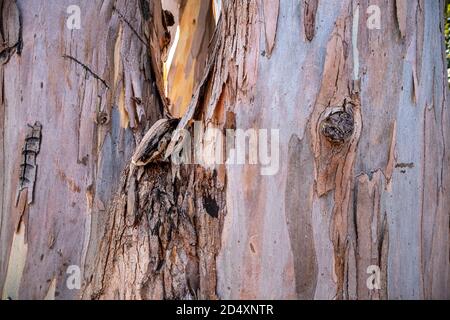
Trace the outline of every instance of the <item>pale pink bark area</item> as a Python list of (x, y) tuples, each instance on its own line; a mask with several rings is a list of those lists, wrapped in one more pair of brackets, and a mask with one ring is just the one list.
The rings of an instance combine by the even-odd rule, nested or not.
[[(443, 57), (442, 2), (409, 1), (381, 4), (381, 31), (366, 28), (368, 1), (319, 1), (315, 19), (315, 33), (310, 43), (304, 35), (308, 26), (301, 23), (306, 6), (281, 1), (275, 46), (269, 59), (260, 47), (256, 63), (253, 46), (245, 56), (245, 63), (257, 67), (242, 75), (250, 86), (241, 91), (237, 88), (236, 104), (231, 107), (236, 116), (237, 127), (280, 128), (281, 144), (280, 172), (276, 176), (261, 177), (249, 167), (231, 168), (227, 171), (227, 214), (225, 218), (221, 252), (218, 259), (219, 271), (219, 291), (226, 298), (347, 298), (351, 299), (406, 298), (449, 298), (448, 224), (449, 200), (444, 194), (449, 185), (448, 129), (449, 125), (445, 61)], [(330, 107), (342, 105), (345, 99), (354, 103), (355, 130), (349, 144), (337, 148), (324, 141), (318, 129), (320, 121)], [(380, 266), (381, 274), (381, 291), (371, 291), (366, 288), (367, 268), (372, 265)], [(260, 18), (254, 18), (247, 30), (249, 38), (264, 26)], [(264, 42), (256, 39), (255, 44)]]

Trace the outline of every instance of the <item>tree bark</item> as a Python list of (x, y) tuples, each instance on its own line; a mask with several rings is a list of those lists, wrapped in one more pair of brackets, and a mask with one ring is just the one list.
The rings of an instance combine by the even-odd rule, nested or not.
[[(104, 231), (107, 207), (119, 181), (120, 175), (134, 148), (135, 143), (156, 119), (162, 116), (160, 95), (157, 91), (153, 68), (156, 61), (152, 64), (148, 54), (150, 45), (158, 53), (163, 51), (158, 42), (158, 48), (147, 40), (150, 28), (148, 13), (139, 1), (89, 1), (78, 3), (81, 10), (81, 30), (66, 28), (67, 9), (74, 1), (22, 1), (0, 0), (2, 33), (2, 61), (0, 68), (1, 99), (0, 110), (0, 137), (2, 148), (0, 159), (1, 177), (0, 202), (1, 206), (0, 283), (2, 297), (31, 299), (79, 297), (79, 291), (68, 289), (66, 285), (68, 265), (78, 265), (87, 277), (90, 273), (92, 256)], [(33, 125), (38, 120), (42, 125), (42, 137), (39, 153), (36, 158), (37, 171), (33, 199), (27, 198), (27, 188), (20, 192), (20, 201), (16, 204), (22, 158), (22, 149), (26, 142), (27, 124)], [(160, 36), (161, 30), (151, 30)]]
[[(2, 1), (3, 32), (0, 123), (3, 152), (0, 163), (3, 170), (0, 263), (0, 280), (4, 297), (21, 298), (147, 299), (423, 299), (450, 298), (449, 249), (450, 176), (448, 91), (443, 32), (444, 1), (396, 1), (377, 2), (381, 15), (381, 30), (367, 27), (369, 0), (326, 1), (312, 0), (290, 1), (222, 1), (221, 15), (209, 45), (204, 69), (178, 127), (194, 134), (194, 120), (203, 123), (203, 135), (197, 138), (206, 146), (210, 141), (206, 129), (279, 129), (279, 169), (272, 175), (261, 175), (261, 165), (208, 164), (204, 162), (182, 165), (158, 161), (137, 169), (127, 162), (136, 143), (155, 120), (167, 115), (170, 105), (164, 94), (163, 62), (170, 42), (160, 1), (124, 1), (83, 4), (86, 15), (82, 33), (66, 30), (59, 13), (66, 9), (62, 3), (51, 7), (43, 2)], [(27, 125), (38, 121), (42, 124), (35, 184), (21, 184), (20, 165)], [(67, 263), (83, 266), (83, 288), (75, 293), (65, 285)], [(373, 266), (380, 269), (380, 289), (370, 289), (367, 282)], [(166, 150), (172, 157), (175, 138)], [(16, 189), (24, 186), (16, 203)], [(109, 118), (102, 124), (102, 110)], [(59, 21), (62, 30), (51, 29)], [(30, 203), (29, 194), (34, 186), (34, 196)], [(46, 11), (50, 19), (39, 20)]]

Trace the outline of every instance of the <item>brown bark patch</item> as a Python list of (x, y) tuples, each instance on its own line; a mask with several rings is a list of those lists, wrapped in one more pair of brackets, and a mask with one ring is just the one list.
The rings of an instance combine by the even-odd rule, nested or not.
[(107, 223), (107, 233), (103, 238), (99, 256), (96, 262), (96, 272), (85, 288), (83, 297), (96, 299), (113, 298), (144, 299), (216, 299), (216, 273), (215, 258), (219, 251), (222, 226), (226, 208), (224, 188), (219, 181), (215, 171), (208, 171), (196, 166), (173, 168), (168, 163), (149, 164), (140, 177), (135, 173), (128, 177), (128, 172), (123, 173), (122, 186), (109, 211), (110, 217)]
[[(356, 269), (357, 299), (387, 299), (387, 266), (388, 234), (387, 214), (384, 205), (384, 200), (386, 185), (386, 179), (380, 169), (370, 177), (364, 173), (356, 178), (353, 222), (355, 227), (356, 251), (357, 260)], [(370, 274), (366, 273), (370, 266), (379, 266), (380, 274), (379, 290), (370, 290), (367, 286), (367, 280)]]
[(23, 46), (22, 39), (22, 18), (18, 7), (15, 0), (4, 0), (0, 2), (0, 63), (4, 64), (8, 62), (10, 58), (14, 53), (18, 53), (20, 55)]
[(396, 16), (399, 29), (401, 38), (403, 38), (406, 36), (407, 22), (407, 7), (408, 1), (406, 0), (396, 0), (395, 4), (396, 12)]
[(312, 179), (310, 173), (313, 169), (313, 157), (309, 149), (308, 143), (303, 142), (294, 134), (290, 139), (289, 143), (288, 160), (288, 167), (285, 199), (286, 207), (285, 211), (294, 265), (294, 269), (296, 285), (296, 291), (298, 299), (313, 299), (314, 297), (318, 274), (318, 266), (315, 247), (311, 213), (312, 211), (311, 205), (312, 193)]
[(318, 0), (305, 0), (304, 3), (304, 26), (305, 36), (308, 41), (312, 41), (314, 37), (315, 33), (315, 26), (316, 14), (318, 7)]

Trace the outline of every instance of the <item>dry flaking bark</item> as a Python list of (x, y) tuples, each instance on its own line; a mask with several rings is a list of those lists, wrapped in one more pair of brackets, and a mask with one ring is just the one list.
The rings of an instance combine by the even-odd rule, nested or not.
[[(85, 258), (83, 298), (230, 298), (379, 299), (379, 298), (449, 298), (449, 198), (445, 196), (450, 185), (448, 92), (443, 42), (443, 1), (387, 1), (378, 3), (382, 12), (382, 30), (366, 28), (368, 0), (318, 1), (313, 41), (301, 41), (305, 30), (305, 1), (279, 1), (278, 19), (273, 16), (267, 22), (263, 1), (223, 1), (222, 14), (209, 46), (206, 67), (185, 114), (177, 127), (192, 131), (193, 120), (203, 121), (204, 127), (279, 129), (279, 171), (274, 175), (260, 176), (260, 167), (253, 165), (223, 165), (204, 169), (201, 165), (173, 167), (170, 164), (153, 163), (128, 173), (126, 167), (113, 202), (110, 199), (121, 165), (109, 166), (104, 162), (115, 148), (101, 143), (86, 146), (95, 155), (99, 147), (103, 154), (94, 160), (78, 157), (80, 161), (99, 166), (96, 185), (87, 185), (85, 198), (77, 196), (85, 173), (60, 169), (66, 159), (47, 157), (59, 140), (46, 133), (46, 119), (22, 119), (10, 106), (23, 106), (15, 99), (19, 57), (15, 54), (1, 71), (15, 81), (3, 82), (7, 99), (1, 99), (8, 118), (23, 123), (43, 122), (43, 141), (38, 160), (45, 173), (56, 165), (60, 170), (58, 176), (64, 184), (56, 184), (61, 198), (89, 204), (92, 220), (83, 216), (65, 220), (65, 216), (55, 214), (64, 201), (44, 203), (49, 198), (38, 186), (53, 186), (54, 181), (38, 174), (35, 201), (30, 207), (27, 236), (34, 240), (24, 244), (24, 225), (14, 228), (19, 214), (2, 209), (1, 258), (0, 268), (3, 292), (14, 292), (16, 283), (22, 284), (20, 297), (71, 296), (62, 285), (64, 264), (80, 261), (79, 249), (72, 244), (82, 242), (70, 232), (92, 230), (84, 235), (90, 241)], [(139, 105), (159, 118), (167, 105), (162, 92), (162, 65), (168, 41), (157, 0), (146, 23), (129, 19), (139, 7), (136, 3), (113, 9), (110, 3), (99, 8), (107, 21), (123, 21), (114, 25), (105, 65), (101, 59), (85, 59), (77, 52), (65, 52), (82, 63), (61, 58), (61, 66), (74, 65), (80, 74), (88, 77), (83, 101), (108, 92), (108, 106), (117, 102), (121, 117), (113, 118), (111, 129), (133, 127), (137, 141), (149, 125), (140, 123)], [(143, 52), (151, 54), (150, 73), (136, 78), (135, 67), (116, 68), (131, 61), (123, 57)], [(373, 291), (367, 287), (368, 266), (378, 266), (381, 271), (381, 290)], [(7, 177), (2, 201), (12, 196), (17, 176)], [(16, 147), (8, 140), (14, 136), (9, 122), (4, 154), (13, 154)], [(147, 85), (150, 99), (139, 104), (139, 82)], [(64, 144), (66, 154), (91, 154), (84, 149), (77, 153)], [(58, 117), (70, 129), (67, 111)], [(88, 121), (74, 132), (89, 133)], [(171, 155), (178, 140), (174, 138), (165, 155)], [(24, 37), (23, 59), (32, 35)], [(38, 264), (42, 252), (54, 259)], [(3, 160), (6, 172), (17, 162)], [(127, 42), (136, 39), (137, 51)], [(47, 239), (35, 230), (46, 230)], [(9, 257), (9, 269), (2, 257)], [(101, 99), (100, 111), (106, 110)], [(144, 38), (138, 28), (143, 25)]]
[(303, 180), (312, 169), (313, 161), (312, 153), (308, 150), (303, 150), (303, 145), (297, 136), (293, 135), (289, 141), (288, 170), (288, 175), (286, 181), (286, 189), (298, 196), (292, 197), (287, 194), (285, 195), (286, 215), (286, 221), (288, 228), (289, 236), (293, 252), (297, 252), (294, 258), (294, 265), (296, 292), (299, 299), (313, 299), (316, 287), (318, 275), (318, 269), (315, 244), (312, 223), (312, 208), (309, 200), (313, 192), (313, 187), (305, 188), (304, 185), (311, 185), (312, 179), (311, 175), (308, 181)]
[[(358, 278), (354, 286), (348, 286), (344, 292), (347, 298), (352, 299), (356, 298), (361, 299), (387, 299), (387, 281), (386, 277), (387, 261), (387, 246), (389, 243), (387, 218), (386, 214), (385, 199), (384, 191), (386, 187), (386, 180), (382, 173), (379, 169), (370, 177), (364, 174), (356, 177), (356, 182), (353, 206), (353, 210), (354, 214), (353, 218), (355, 238), (348, 250), (355, 250), (355, 254), (356, 260), (348, 259), (348, 269), (346, 275), (349, 278), (354, 277)], [(381, 270), (380, 279), (380, 290), (370, 290), (367, 288), (366, 281), (368, 277), (367, 268), (372, 265), (379, 266)]]
[[(105, 230), (94, 262), (95, 270), (85, 284), (81, 297), (94, 299), (115, 298), (142, 299), (179, 299), (216, 298), (216, 256), (219, 251), (223, 219), (226, 211), (225, 198), (225, 179), (222, 169), (219, 173), (193, 165), (174, 168), (167, 164), (158, 162), (145, 167), (127, 169), (132, 171), (123, 173), (122, 184), (112, 205), (108, 210)], [(209, 63), (195, 96), (192, 100), (190, 110), (195, 110), (203, 102), (206, 80), (209, 76), (214, 54), (210, 53)], [(197, 59), (206, 54), (207, 46), (200, 46)], [(198, 116), (198, 112), (188, 113), (185, 118)], [(206, 6), (202, 11), (210, 12), (210, 7)], [(212, 45), (216, 48), (217, 38)], [(200, 41), (193, 39), (193, 45)], [(198, 29), (200, 34), (206, 30)], [(203, 44), (205, 36), (201, 37)], [(155, 72), (157, 78), (159, 73)]]
[(220, 180), (215, 171), (206, 171), (198, 166), (180, 167), (178, 177), (173, 176), (171, 164), (157, 163), (148, 166), (139, 173), (129, 176), (127, 171), (123, 175), (120, 190), (110, 209), (105, 232), (97, 260), (93, 279), (88, 284), (83, 294), (83, 298), (106, 299), (216, 299), (216, 271), (215, 258), (220, 248), (220, 238), (225, 209), (224, 182)]
[(177, 0), (179, 3), (179, 37), (176, 46), (169, 70), (167, 70), (167, 95), (171, 102), (171, 112), (175, 117), (180, 117), (185, 113), (194, 92), (202, 78), (207, 56), (209, 43), (213, 33), (215, 25), (212, 5), (212, 1), (195, 1)]
[[(181, 199), (198, 198), (193, 207), (194, 216), (203, 217), (217, 224), (196, 224), (190, 234), (183, 231), (193, 223), (180, 219), (170, 242), (162, 232), (152, 241), (135, 238), (141, 233), (148, 234), (151, 222), (145, 220), (139, 200), (153, 188), (140, 185), (157, 183), (169, 199), (175, 199), (169, 167), (151, 165), (145, 169), (141, 181), (127, 180), (115, 203), (119, 206), (111, 212), (112, 233), (106, 234), (105, 246), (98, 264), (104, 279), (95, 278), (86, 290), (87, 297), (174, 298), (256, 298), (349, 299), (424, 298), (448, 297), (448, 199), (441, 197), (450, 182), (445, 168), (448, 164), (448, 141), (444, 132), (448, 126), (444, 61), (443, 56), (433, 56), (422, 35), (433, 30), (435, 35), (426, 41), (442, 49), (441, 25), (433, 23), (432, 16), (442, 11), (438, 4), (423, 3), (407, 7), (407, 18), (423, 22), (414, 29), (398, 32), (397, 7), (392, 3), (382, 5), (386, 13), (384, 30), (373, 31), (366, 28), (364, 16), (369, 3), (364, 1), (322, 2), (315, 15), (328, 15), (314, 34), (316, 46), (298, 40), (303, 29), (297, 24), (302, 10), (293, 10), (291, 5), (281, 1), (276, 37), (267, 36), (262, 2), (235, 1), (223, 3), (222, 15), (213, 38), (204, 74), (177, 128), (192, 130), (192, 120), (201, 120), (206, 125), (221, 128), (280, 128), (280, 172), (273, 176), (261, 176), (257, 167), (249, 165), (219, 167), (217, 177), (226, 177), (226, 188), (212, 187), (214, 196), (206, 196), (197, 189), (198, 195), (180, 195)], [(174, 183), (182, 189), (190, 190), (188, 179), (194, 172), (202, 172), (193, 180), (213, 186), (217, 183), (203, 167), (181, 167), (182, 179)], [(207, 260), (203, 249), (189, 252), (188, 239), (201, 232), (215, 244)], [(369, 266), (378, 266), (381, 272), (380, 291), (367, 288)], [(161, 205), (150, 211), (167, 213), (176, 207), (176, 218), (184, 211), (164, 199)], [(270, 44), (276, 38), (270, 57), (260, 45), (266, 35)], [(153, 266), (162, 261), (159, 267), (149, 268), (141, 261), (142, 256), (154, 258)], [(170, 155), (179, 141), (176, 136), (165, 154)], [(132, 238), (129, 251), (124, 244), (123, 234)], [(207, 207), (218, 208), (217, 218), (208, 214)], [(425, 86), (419, 82), (424, 76), (435, 80)], [(173, 215), (163, 216), (163, 222), (170, 225)], [(137, 269), (120, 285), (119, 278)], [(197, 297), (193, 291), (197, 284), (201, 291)], [(213, 277), (202, 281), (202, 273)], [(423, 55), (432, 61), (424, 65)], [(411, 187), (412, 181), (419, 181), (417, 187)], [(417, 143), (410, 144), (412, 133)], [(128, 207), (138, 200), (139, 206)]]
[[(261, 177), (251, 166), (229, 167), (227, 173), (227, 205), (221, 251), (218, 257), (219, 296), (226, 298), (335, 298), (356, 299), (449, 297), (448, 228), (448, 199), (443, 201), (442, 194), (450, 182), (445, 169), (449, 165), (447, 130), (449, 122), (442, 35), (442, 21), (431, 17), (442, 14), (442, 3), (411, 2), (404, 8), (392, 2), (380, 4), (383, 19), (382, 30), (367, 29), (365, 12), (371, 3), (367, 1), (320, 2), (316, 15), (320, 17), (314, 38), (315, 44), (298, 41), (302, 28), (296, 26), (305, 7), (297, 11), (294, 4), (281, 2), (275, 47), (269, 59), (259, 47), (259, 32), (264, 26), (258, 10), (251, 10), (253, 6), (238, 2), (224, 7), (223, 18), (248, 16), (244, 25), (235, 32), (232, 24), (225, 24), (225, 49), (246, 48), (241, 63), (227, 65), (227, 60), (217, 60), (212, 82), (213, 90), (205, 116), (234, 113), (235, 125), (240, 128), (280, 128), (280, 171), (276, 176)], [(352, 130), (341, 129), (352, 134), (337, 144), (320, 128), (331, 112), (346, 110), (348, 104), (351, 111)], [(367, 286), (367, 267), (377, 265), (381, 271), (381, 291), (370, 291)], [(398, 18), (405, 14), (409, 26), (419, 21), (416, 27), (399, 31)], [(240, 74), (249, 86), (240, 86)], [(424, 77), (435, 81), (423, 84)], [(244, 69), (249, 63), (257, 69)], [(253, 46), (245, 47), (250, 38)], [(430, 248), (440, 248), (438, 254)], [(423, 33), (434, 36), (424, 38)], [(425, 170), (420, 176), (418, 168)]]
[[(337, 294), (339, 299), (343, 291), (344, 281), (344, 274), (345, 254), (347, 243), (347, 216), (350, 205), (350, 195), (353, 188), (352, 177), (357, 145), (362, 128), (360, 99), (359, 92), (359, 82), (351, 78), (354, 58), (346, 46), (351, 42), (351, 16), (348, 10), (343, 18), (339, 19), (328, 43), (327, 47), (321, 86), (315, 104), (311, 117), (310, 127), (316, 166), (315, 186), (317, 197), (321, 197), (327, 193), (333, 191), (334, 202), (332, 212), (330, 235), (334, 248), (334, 272), (336, 276)], [(346, 109), (351, 109), (353, 128), (349, 133), (349, 140), (338, 144), (331, 142), (322, 129), (324, 123), (335, 111), (342, 112)]]
[[(217, 266), (216, 257), (220, 251), (222, 228), (226, 210), (226, 187), (225, 166), (220, 166), (215, 169), (207, 169), (195, 165), (183, 166), (174, 170), (179, 170), (181, 176), (176, 178), (170, 166), (159, 163), (139, 170), (130, 176), (125, 172), (123, 185), (114, 202), (99, 252), (100, 256), (96, 261), (96, 271), (84, 290), (83, 298), (162, 298), (166, 299), (181, 298), (217, 298)], [(210, 45), (210, 51), (203, 77), (192, 99), (188, 110), (179, 123), (178, 128), (192, 130), (192, 121), (204, 118), (206, 125), (212, 120), (224, 129), (235, 125), (226, 119), (224, 109), (216, 108), (219, 98), (217, 90), (222, 87), (234, 70), (227, 69), (233, 59), (240, 61), (245, 58), (245, 48), (239, 48), (240, 41), (248, 41), (245, 29), (238, 35), (221, 32), (226, 26), (230, 27), (251, 22), (256, 18), (256, 5), (244, 2), (224, 4), (225, 10)], [(238, 65), (232, 77), (237, 76), (243, 90), (247, 82), (245, 70)], [(170, 156), (173, 151), (173, 145), (168, 147), (166, 156)], [(241, 5), (245, 5), (247, 10), (240, 12), (237, 9)], [(125, 238), (135, 239), (124, 245)], [(141, 175), (144, 170), (144, 175), (138, 179), (135, 175)], [(173, 138), (174, 145), (177, 139)]]
[[(131, 155), (135, 144), (154, 121), (161, 117), (163, 110), (149, 57), (148, 26), (137, 1), (95, 1), (79, 3), (72, 1), (0, 1), (1, 14), (0, 117), (1, 172), (0, 195), (1, 212), (0, 221), (0, 288), (4, 299), (78, 298), (80, 292), (66, 287), (68, 265), (77, 265), (88, 279), (91, 273), (92, 261), (103, 232), (106, 209), (119, 181), (121, 171)], [(21, 186), (22, 147), (26, 138), (27, 125), (38, 122), (42, 123), (42, 136), (35, 180), (33, 203), (27, 202), (22, 191), (16, 207), (16, 195)], [(81, 30), (66, 28), (67, 8), (75, 4), (81, 8)], [(165, 35), (161, 31), (151, 37)], [(154, 21), (159, 14), (153, 11)]]

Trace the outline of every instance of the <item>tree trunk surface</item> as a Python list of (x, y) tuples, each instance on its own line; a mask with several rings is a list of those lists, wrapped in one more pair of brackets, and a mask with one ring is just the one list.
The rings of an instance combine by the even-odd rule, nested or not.
[[(190, 56), (175, 50), (174, 69), (167, 74), (163, 70), (172, 36), (160, 1), (80, 1), (82, 29), (66, 29), (66, 9), (73, 1), (48, 2), (1, 0), (0, 109), (1, 174), (0, 193), (0, 286), (3, 298), (168, 299), (450, 299), (449, 215), (450, 121), (443, 28), (444, 1), (291, 0), (222, 1), (220, 17), (215, 26), (211, 7), (189, 1), (175, 16), (179, 18), (181, 50), (190, 50)], [(177, 165), (160, 161), (136, 168), (129, 159), (144, 134), (157, 119), (168, 116), (169, 110), (181, 118), (177, 129), (186, 129), (203, 147), (211, 144), (210, 129), (231, 130), (268, 130), (269, 143), (258, 141), (259, 156), (269, 148), (273, 171), (264, 164), (209, 164), (207, 155), (192, 164)], [(68, 289), (66, 269), (72, 264), (82, 268), (82, 289)], [(381, 29), (368, 28), (368, 8), (375, 3), (380, 9)], [(368, 288), (373, 266), (380, 272), (379, 289)], [(207, 20), (192, 26), (186, 19), (188, 12)], [(175, 157), (175, 137), (166, 152)]]

